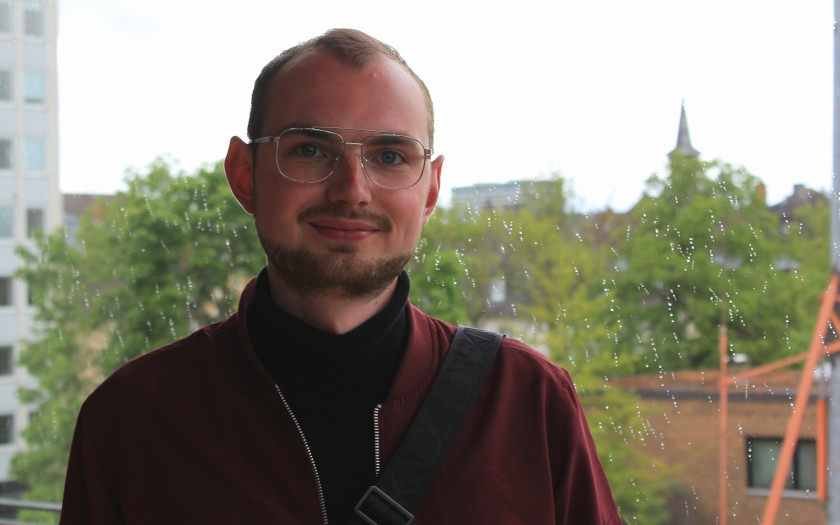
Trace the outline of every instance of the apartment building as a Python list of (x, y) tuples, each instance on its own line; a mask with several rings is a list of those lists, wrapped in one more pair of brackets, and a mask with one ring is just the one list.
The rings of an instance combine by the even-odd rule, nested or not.
[(16, 365), (22, 341), (33, 336), (33, 310), (25, 282), (14, 276), (20, 262), (14, 251), (17, 245), (31, 245), (31, 237), (37, 231), (51, 231), (63, 222), (62, 204), (58, 181), (58, 126), (56, 49), (57, 39), (57, 0), (0, 0), (0, 482), (8, 480), (9, 461), (22, 445), (19, 431), (27, 425), (30, 408), (20, 405), (16, 393), (20, 386), (33, 386), (33, 381), (24, 370)]

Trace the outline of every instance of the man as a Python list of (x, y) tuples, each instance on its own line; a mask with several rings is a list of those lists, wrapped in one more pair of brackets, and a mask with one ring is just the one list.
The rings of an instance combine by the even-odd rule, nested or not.
[[(65, 524), (170, 523), (176, 524), (245, 523), (344, 524), (354, 516), (354, 506), (387, 463), (426, 396), (456, 328), (424, 314), (408, 302), (409, 279), (403, 270), (438, 199), (443, 156), (432, 157), (433, 113), (429, 92), (396, 51), (361, 31), (335, 30), (287, 51), (268, 64), (255, 83), (247, 142), (233, 137), (224, 165), (234, 197), (253, 218), (267, 257), (267, 268), (244, 289), (237, 314), (122, 366), (89, 397), (81, 410), (71, 452), (61, 522)], [(415, 524), (620, 524), (620, 520), (570, 378), (564, 371), (518, 341), (505, 339), (477, 399), (423, 500), (414, 510)]]

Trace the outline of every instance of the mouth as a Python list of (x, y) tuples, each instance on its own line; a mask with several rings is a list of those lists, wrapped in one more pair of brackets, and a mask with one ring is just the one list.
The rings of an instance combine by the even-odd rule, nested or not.
[(298, 222), (309, 226), (322, 235), (335, 240), (355, 241), (365, 239), (378, 233), (391, 231), (392, 223), (386, 218), (370, 212), (357, 210), (351, 211), (339, 208), (324, 206), (305, 209), (298, 217)]
[(305, 221), (319, 233), (327, 237), (338, 240), (362, 240), (380, 231), (380, 229), (368, 223), (357, 221), (352, 221), (330, 218), (325, 218), (308, 221)]

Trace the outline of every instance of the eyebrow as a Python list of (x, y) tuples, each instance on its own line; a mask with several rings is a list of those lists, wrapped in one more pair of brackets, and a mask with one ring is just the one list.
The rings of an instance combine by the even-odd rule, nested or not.
[(326, 126), (303, 124), (298, 125), (292, 124), (285, 128), (280, 133), (291, 130), (295, 130), (295, 134), (317, 138), (322, 138), (328, 134), (336, 134), (340, 136), (344, 142), (351, 142), (340, 131), (351, 132), (363, 132), (367, 134), (362, 138), (367, 139), (373, 138), (372, 143), (378, 145), (397, 145), (409, 143), (416, 141), (425, 149), (427, 149), (420, 140), (408, 134), (392, 131)]
[(369, 135), (365, 137), (365, 140), (371, 140), (374, 144), (381, 145), (398, 144), (409, 143), (415, 140), (417, 140), (407, 136), (390, 134), (385, 133), (381, 133)]
[(327, 132), (329, 131), (316, 128), (308, 127), (295, 127), (286, 128), (284, 132), (289, 131), (293, 131), (297, 135), (301, 135), (321, 138), (327, 136), (331, 136), (335, 134)]

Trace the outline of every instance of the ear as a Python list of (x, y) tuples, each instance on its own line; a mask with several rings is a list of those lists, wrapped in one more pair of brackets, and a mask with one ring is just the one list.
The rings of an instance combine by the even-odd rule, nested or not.
[(232, 137), (230, 143), (224, 165), (227, 180), (234, 196), (247, 213), (253, 214), (255, 209), (254, 194), (254, 180), (252, 148), (238, 137)]
[(424, 210), (424, 215), (423, 226), (427, 224), (430, 217), (436, 206), (440, 191), (440, 180), (444, 156), (440, 155), (430, 163), (430, 181), (429, 190), (426, 199), (426, 204)]

